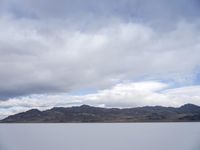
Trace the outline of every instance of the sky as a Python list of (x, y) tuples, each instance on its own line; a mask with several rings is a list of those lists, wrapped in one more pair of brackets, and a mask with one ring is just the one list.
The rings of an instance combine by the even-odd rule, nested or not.
[(42, 110), (49, 109), (53, 107), (65, 107), (86, 104), (94, 106), (109, 107), (120, 107), (118, 108), (144, 106), (148, 105), (153, 106), (157, 105), (178, 107), (189, 102), (200, 106), (200, 8), (200, 4), (199, 0), (111, 0), (103, 0), (99, 1), (95, 0), (23, 0), (0, 0), (0, 7), (0, 119), (9, 115), (35, 108)]

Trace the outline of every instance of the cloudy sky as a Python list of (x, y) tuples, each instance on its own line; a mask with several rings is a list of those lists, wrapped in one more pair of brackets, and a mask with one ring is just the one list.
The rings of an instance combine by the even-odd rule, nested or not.
[(103, 0), (21, 0), (0, 0), (0, 118), (29, 109), (36, 108), (43, 110), (57, 106), (61, 106), (65, 107), (75, 105), (87, 104), (95, 106), (110, 107), (132, 107), (149, 105), (178, 106), (188, 103), (200, 104), (200, 4), (199, 0)]

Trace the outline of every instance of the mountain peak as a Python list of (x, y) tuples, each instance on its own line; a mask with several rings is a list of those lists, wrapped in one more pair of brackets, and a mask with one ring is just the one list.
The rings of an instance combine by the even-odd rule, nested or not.
[(193, 104), (188, 103), (188, 104), (183, 105), (179, 108), (191, 109), (189, 108), (200, 108), (199, 106)]
[(40, 110), (36, 109), (30, 109), (32, 110), (28, 110), (27, 112), (34, 113), (42, 112)]
[(79, 107), (83, 108), (91, 108), (92, 106), (84, 104)]

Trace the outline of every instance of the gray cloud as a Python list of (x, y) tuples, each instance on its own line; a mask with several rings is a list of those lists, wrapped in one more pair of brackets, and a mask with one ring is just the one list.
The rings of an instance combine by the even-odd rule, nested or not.
[[(37, 0), (4, 0), (0, 2), (0, 95), (2, 101), (11, 97), (33, 94), (43, 94), (75, 91), (87, 88), (96, 89), (104, 89), (125, 80), (153, 79), (157, 78), (161, 79), (187, 83), (192, 82), (195, 75), (194, 73), (199, 66), (200, 55), (199, 51), (200, 45), (198, 16), (199, 18), (199, 2), (196, 0), (189, 1), (185, 0), (177, 1), (153, 0), (154, 1), (124, 0), (115, 1), (111, 0), (95, 1), (89, 0), (85, 1), (77, 0), (72, 1), (64, 0), (57, 1), (53, 0), (45, 0), (41, 1)], [(158, 30), (158, 26), (163, 30)], [(170, 30), (166, 30), (169, 26)]]
[[(24, 95), (45, 93), (66, 92), (86, 88), (94, 88), (98, 89), (105, 88), (124, 80), (134, 80), (142, 76), (154, 76), (159, 75), (159, 78), (167, 78), (177, 81), (189, 74), (193, 74), (194, 69), (198, 67), (200, 58), (199, 49), (199, 25), (185, 22), (179, 22), (174, 30), (167, 32), (159, 32), (150, 26), (137, 23), (128, 23), (120, 22), (110, 23), (107, 27), (103, 27), (91, 32), (83, 32), (75, 29), (48, 27), (52, 30), (43, 30), (46, 24), (36, 22), (38, 21), (20, 20), (7, 17), (0, 20), (0, 28), (1, 32), (0, 39), (1, 46), (0, 47), (1, 59), (0, 68), (1, 73), (0, 78), (0, 93), (2, 98)], [(172, 74), (181, 74), (178, 77)]]

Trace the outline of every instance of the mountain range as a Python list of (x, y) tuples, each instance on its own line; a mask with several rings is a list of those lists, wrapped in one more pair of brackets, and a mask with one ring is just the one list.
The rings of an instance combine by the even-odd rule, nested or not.
[(195, 105), (191, 104), (186, 104), (178, 108), (173, 107), (151, 106), (129, 108), (125, 108), (121, 109), (117, 108), (103, 108), (86, 105), (77, 106), (64, 108), (65, 107), (55, 107), (51, 109), (43, 111), (36, 109), (32, 109), (28, 111), (9, 116), (6, 118), (0, 121), (2, 123), (70, 123), (93, 122), (131, 122), (195, 122), (200, 121), (200, 106)]

